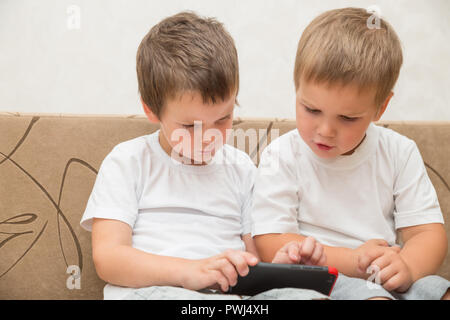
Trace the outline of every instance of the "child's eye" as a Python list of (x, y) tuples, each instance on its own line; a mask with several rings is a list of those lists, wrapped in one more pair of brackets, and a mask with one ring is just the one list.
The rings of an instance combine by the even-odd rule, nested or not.
[(341, 119), (345, 120), (343, 121), (353, 122), (357, 120), (358, 119), (360, 118), (356, 117), (353, 117), (341, 116)]
[(221, 123), (225, 122), (230, 119), (230, 116), (227, 116), (221, 119), (217, 120), (217, 123)]
[(313, 114), (317, 114), (320, 113), (320, 110), (316, 109), (312, 109), (308, 107), (304, 106), (306, 111)]
[(182, 127), (187, 129), (192, 128), (195, 126), (192, 124), (186, 125), (188, 124), (182, 124)]

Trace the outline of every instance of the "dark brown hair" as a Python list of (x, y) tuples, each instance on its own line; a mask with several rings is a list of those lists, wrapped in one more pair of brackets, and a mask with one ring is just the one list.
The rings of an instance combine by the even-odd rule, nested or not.
[(215, 103), (219, 99), (225, 101), (233, 93), (238, 91), (239, 85), (239, 73), (237, 53), (233, 39), (220, 22), (212, 18), (202, 18), (192, 12), (182, 12), (173, 16), (166, 18), (152, 28), (143, 39), (137, 51), (136, 64), (139, 92), (143, 101), (159, 119), (161, 111), (167, 101), (185, 92), (191, 91), (200, 93), (205, 103)]

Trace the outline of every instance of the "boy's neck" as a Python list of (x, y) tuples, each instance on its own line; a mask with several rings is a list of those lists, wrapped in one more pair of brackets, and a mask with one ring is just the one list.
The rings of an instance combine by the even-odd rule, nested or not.
[(360, 142), (356, 147), (349, 151), (341, 155), (346, 156), (353, 154), (355, 151), (362, 143), (365, 139), (366, 137), (366, 133)]
[(207, 165), (208, 163), (202, 161), (201, 163), (192, 159), (184, 157), (182, 154), (178, 154), (176, 158), (172, 157), (173, 149), (170, 145), (166, 139), (165, 134), (160, 129), (158, 140), (159, 144), (166, 154), (174, 160), (186, 165), (201, 166)]

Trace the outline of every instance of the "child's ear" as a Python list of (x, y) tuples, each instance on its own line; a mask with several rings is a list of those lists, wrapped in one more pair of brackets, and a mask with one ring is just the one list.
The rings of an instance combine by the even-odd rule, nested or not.
[(377, 112), (373, 121), (379, 121), (381, 117), (384, 113), (388, 105), (390, 100), (394, 94), (392, 90), (386, 99), (380, 107)]
[(142, 97), (140, 99), (145, 113), (147, 117), (151, 123), (158, 123), (160, 122), (158, 117), (154, 114), (148, 106), (143, 102)]

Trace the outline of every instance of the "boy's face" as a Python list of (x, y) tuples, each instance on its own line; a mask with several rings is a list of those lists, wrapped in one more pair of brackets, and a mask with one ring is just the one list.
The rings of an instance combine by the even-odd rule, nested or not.
[(379, 109), (374, 103), (375, 89), (370, 89), (359, 92), (357, 87), (353, 85), (339, 86), (341, 85), (329, 86), (325, 83), (320, 83), (301, 81), (296, 93), (296, 119), (298, 131), (305, 142), (318, 157), (325, 158), (333, 158), (342, 155), (351, 155), (364, 139), (366, 130), (372, 121), (378, 121), (385, 109), (392, 94), (386, 100)]
[[(156, 122), (160, 122), (161, 130), (159, 140), (162, 147), (167, 154), (186, 164), (192, 164), (203, 165), (208, 163), (213, 157), (216, 151), (220, 149), (226, 142), (232, 126), (233, 114), (236, 98), (235, 92), (225, 101), (219, 101), (214, 104), (205, 104), (202, 97), (199, 92), (185, 92), (177, 98), (169, 100), (163, 108), (159, 118)], [(144, 104), (144, 110), (151, 121), (154, 122), (156, 117), (150, 114)]]

